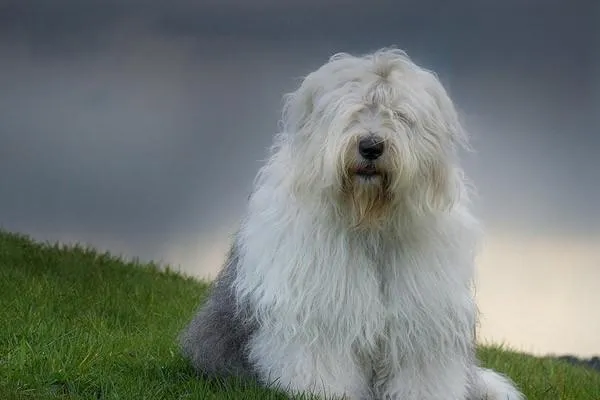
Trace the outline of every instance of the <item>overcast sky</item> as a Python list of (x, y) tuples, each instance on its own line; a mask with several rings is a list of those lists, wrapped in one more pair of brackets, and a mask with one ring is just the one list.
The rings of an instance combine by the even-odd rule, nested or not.
[(141, 256), (158, 257), (162, 246), (193, 234), (224, 235), (241, 217), (251, 181), (277, 128), (283, 92), (294, 90), (299, 78), (322, 64), (330, 54), (341, 51), (362, 53), (393, 44), (406, 50), (419, 63), (438, 72), (465, 117), (478, 152), (465, 158), (466, 169), (480, 189), (479, 212), (491, 227), (527, 232), (596, 233), (600, 232), (600, 158), (598, 58), (598, 7), (584, 1), (455, 1), (451, 2), (417, 1), (244, 1), (240, 0), (127, 2), (91, 0), (14, 0), (0, 7), (0, 226), (29, 233), (115, 242)]
[(596, 305), (600, 303), (600, 139), (600, 3), (589, 0), (408, 0), (404, 1), (234, 0), (119, 1), (115, 0), (5, 0), (0, 2), (0, 227), (33, 235), (36, 239), (83, 242), (127, 256), (169, 262), (195, 275), (213, 276), (225, 254), (229, 237), (242, 215), (251, 184), (277, 128), (283, 93), (294, 90), (302, 77), (323, 64), (331, 54), (342, 51), (361, 53), (392, 45), (405, 49), (418, 64), (436, 71), (454, 99), (471, 132), (476, 153), (465, 156), (465, 169), (480, 190), (476, 208), (486, 225), (489, 240), (479, 263), (478, 301), (482, 314), (483, 338), (499, 339), (526, 351), (599, 354), (600, 323)]

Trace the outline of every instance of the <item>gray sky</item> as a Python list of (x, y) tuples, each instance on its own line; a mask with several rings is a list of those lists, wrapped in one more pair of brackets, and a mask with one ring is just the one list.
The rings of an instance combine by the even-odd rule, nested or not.
[(208, 234), (235, 223), (241, 216), (251, 181), (277, 127), (282, 93), (293, 90), (300, 77), (317, 67), (336, 51), (365, 52), (391, 44), (405, 49), (419, 63), (438, 72), (464, 114), (478, 152), (466, 158), (467, 171), (481, 190), (477, 207), (489, 225), (535, 233), (539, 231), (599, 232), (599, 162), (598, 96), (597, 21), (600, 16), (589, 1), (460, 1), (445, 5), (431, 1), (383, 1), (371, 3), (339, 0), (322, 3), (317, 1), (157, 1), (150, 5), (135, 2), (66, 0), (47, 1), (19, 0), (0, 7), (0, 224), (6, 228), (40, 234), (97, 235), (132, 244), (132, 250), (152, 256), (161, 242), (200, 231)]

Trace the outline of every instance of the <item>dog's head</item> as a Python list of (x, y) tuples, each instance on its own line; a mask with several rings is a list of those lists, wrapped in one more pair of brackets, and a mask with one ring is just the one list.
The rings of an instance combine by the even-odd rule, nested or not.
[(436, 76), (412, 62), (404, 52), (394, 49), (385, 49), (363, 57), (340, 54), (334, 56), (323, 66), (306, 77), (297, 91), (287, 96), (283, 116), (284, 130), (283, 137), (289, 148), (293, 166), (291, 172), (297, 193), (334, 196), (336, 204), (352, 206), (352, 212), (342, 211), (346, 215), (350, 214), (355, 222), (385, 218), (390, 207), (409, 206), (420, 212), (448, 210), (458, 200), (461, 180), (456, 155), (458, 149), (468, 145), (452, 102)]

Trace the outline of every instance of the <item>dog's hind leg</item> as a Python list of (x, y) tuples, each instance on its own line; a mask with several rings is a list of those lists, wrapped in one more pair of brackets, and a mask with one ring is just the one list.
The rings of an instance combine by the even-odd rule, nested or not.
[(232, 288), (232, 283), (235, 277), (238, 260), (235, 244), (230, 253), (226, 264), (212, 286), (210, 294), (205, 304), (201, 306), (194, 318), (180, 336), (180, 341), (183, 353), (191, 362), (195, 369), (201, 374), (208, 376), (230, 376), (253, 377), (252, 369), (247, 360), (246, 349), (249, 338), (254, 328), (252, 321), (248, 319), (236, 303)]
[(492, 370), (478, 367), (474, 370), (472, 386), (467, 400), (525, 400), (525, 396), (518, 390), (509, 378)]

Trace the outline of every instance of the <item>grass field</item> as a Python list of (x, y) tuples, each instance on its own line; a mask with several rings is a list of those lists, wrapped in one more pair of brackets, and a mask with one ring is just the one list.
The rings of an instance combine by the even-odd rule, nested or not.
[[(206, 292), (206, 284), (154, 266), (122, 261), (112, 256), (79, 247), (69, 248), (34, 243), (26, 237), (0, 232), (0, 399), (246, 399), (285, 399), (281, 394), (255, 387), (244, 388), (237, 382), (206, 382), (197, 378), (178, 352), (176, 336), (191, 316)], [(484, 364), (506, 373), (514, 379), (531, 400), (575, 399), (586, 400), (600, 400), (600, 373), (549, 359), (541, 359), (496, 348), (481, 348), (480, 355)]]

